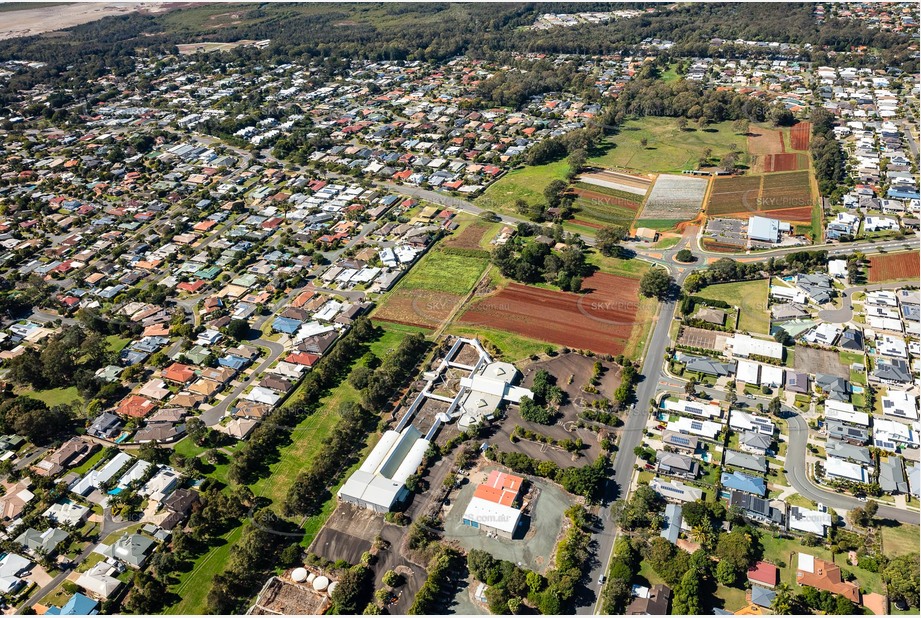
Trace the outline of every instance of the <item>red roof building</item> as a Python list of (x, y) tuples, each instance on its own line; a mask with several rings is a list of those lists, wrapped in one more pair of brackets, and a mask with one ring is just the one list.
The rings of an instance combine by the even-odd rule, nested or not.
[(766, 587), (773, 588), (777, 585), (779, 577), (779, 571), (778, 567), (770, 563), (762, 561), (759, 561), (748, 569), (747, 575), (749, 581)]

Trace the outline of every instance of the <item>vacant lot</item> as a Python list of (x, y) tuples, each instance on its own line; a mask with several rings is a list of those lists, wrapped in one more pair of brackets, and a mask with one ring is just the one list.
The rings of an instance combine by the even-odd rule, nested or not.
[(599, 353), (619, 354), (624, 351), (634, 329), (640, 304), (638, 291), (639, 280), (601, 273), (596, 273), (584, 281), (583, 288), (587, 293), (577, 294), (512, 283), (497, 293), (473, 303), (461, 316), (460, 323), (509, 331), (531, 339), (537, 339), (574, 348), (592, 350)]
[(906, 253), (879, 255), (875, 255), (870, 258), (868, 277), (869, 282), (873, 283), (892, 280), (909, 279), (917, 280), (921, 274), (919, 267), (919, 253), (915, 251)]
[(481, 250), (484, 242), (488, 233), (493, 232), (497, 229), (497, 224), (489, 223), (480, 220), (476, 220), (466, 225), (460, 230), (443, 242), (442, 247), (450, 249)]
[(699, 291), (696, 295), (708, 299), (726, 301), (729, 305), (739, 307), (740, 311), (738, 330), (747, 332), (768, 334), (770, 330), (770, 316), (768, 306), (768, 279), (751, 281), (720, 284), (708, 286)]
[[(735, 147), (745, 148), (746, 138), (733, 130), (731, 122), (713, 124), (704, 129), (679, 129), (675, 118), (650, 117), (627, 121), (619, 133), (608, 138), (602, 145), (604, 153), (589, 159), (590, 163), (605, 167), (648, 172), (679, 172), (696, 168), (706, 149), (710, 149), (712, 156), (718, 158), (730, 152)], [(739, 161), (743, 165), (748, 164), (748, 156), (744, 152)], [(643, 138), (647, 140), (646, 147), (642, 143)]]
[(396, 286), (385, 298), (373, 315), (373, 319), (426, 328), (436, 328), (449, 317), (456, 306), (473, 288), (490, 261), (485, 251), (481, 256), (459, 255), (436, 248), (430, 251)]
[(476, 199), (475, 203), (483, 209), (512, 214), (516, 214), (515, 205), (516, 200), (521, 199), (531, 205), (546, 202), (543, 192), (547, 185), (554, 180), (560, 180), (565, 181), (569, 168), (568, 163), (564, 160), (543, 165), (522, 167), (511, 171), (487, 188), (483, 195)]
[(702, 207), (708, 184), (708, 180), (689, 176), (663, 174), (658, 177), (649, 195), (641, 216), (641, 223), (647, 220), (675, 220), (684, 221), (694, 219)]
[(836, 351), (816, 349), (797, 345), (795, 349), (795, 368), (797, 372), (831, 375), (848, 379), (850, 374), (849, 367), (841, 362), (839, 353)]
[(725, 348), (726, 339), (730, 336), (726, 333), (693, 327), (685, 326), (682, 330), (678, 343), (685, 346), (723, 352)]
[(750, 131), (747, 137), (747, 145), (751, 154), (758, 155), (765, 155), (784, 152), (783, 134), (781, 130), (768, 128), (754, 127)]

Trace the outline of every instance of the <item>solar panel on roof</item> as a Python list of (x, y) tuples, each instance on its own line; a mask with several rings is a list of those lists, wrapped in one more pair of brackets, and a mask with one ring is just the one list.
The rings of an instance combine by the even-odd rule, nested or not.
[(672, 436), (671, 441), (676, 443), (678, 444), (689, 445), (690, 443), (689, 439), (679, 436)]
[(691, 428), (695, 430), (702, 430), (703, 428), (703, 424), (699, 421), (692, 421), (691, 424)]

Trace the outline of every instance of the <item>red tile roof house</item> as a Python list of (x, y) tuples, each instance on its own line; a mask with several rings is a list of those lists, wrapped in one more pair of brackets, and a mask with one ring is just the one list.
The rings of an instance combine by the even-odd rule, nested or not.
[(195, 377), (195, 373), (193, 367), (179, 363), (174, 363), (162, 370), (161, 377), (165, 380), (179, 384), (186, 384), (192, 381)]
[(777, 585), (779, 577), (779, 571), (778, 567), (770, 563), (762, 561), (759, 561), (749, 568), (747, 573), (748, 581), (753, 584), (758, 584), (769, 588), (773, 588)]
[(135, 418), (144, 418), (155, 410), (158, 406), (154, 402), (138, 395), (130, 395), (121, 401), (116, 409), (116, 413), (121, 416), (125, 416)]

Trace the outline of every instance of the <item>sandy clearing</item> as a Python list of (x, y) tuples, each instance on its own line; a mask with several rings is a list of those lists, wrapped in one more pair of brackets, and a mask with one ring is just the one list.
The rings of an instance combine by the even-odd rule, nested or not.
[(156, 3), (118, 2), (116, 3), (77, 3), (70, 5), (61, 5), (3, 12), (0, 21), (0, 40), (13, 38), (30, 36), (67, 28), (115, 15), (122, 15), (137, 11), (144, 11), (152, 13), (162, 12), (168, 10), (168, 5)]

